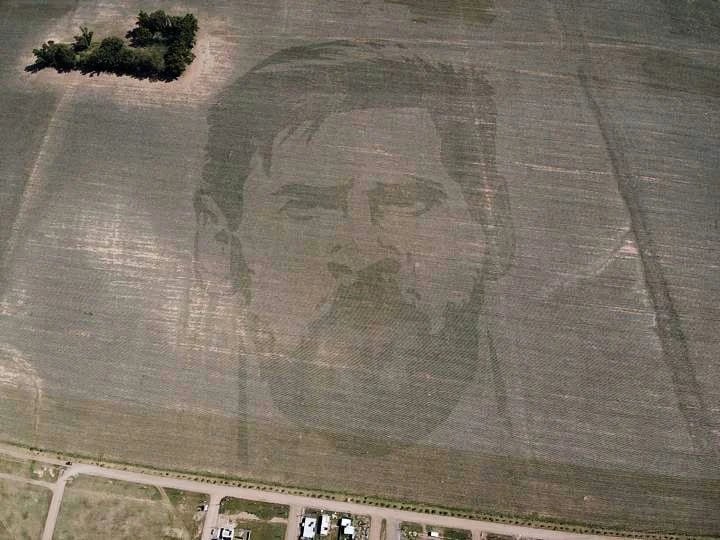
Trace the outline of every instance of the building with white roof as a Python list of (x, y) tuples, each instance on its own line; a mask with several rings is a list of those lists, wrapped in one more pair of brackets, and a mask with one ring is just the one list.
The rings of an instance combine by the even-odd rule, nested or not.
[(329, 534), (330, 528), (330, 516), (326, 514), (322, 514), (321, 516), (320, 527), (320, 535), (322, 536), (326, 536)]
[(302, 521), (302, 539), (314, 539), (317, 528), (317, 518), (313, 517), (305, 516)]

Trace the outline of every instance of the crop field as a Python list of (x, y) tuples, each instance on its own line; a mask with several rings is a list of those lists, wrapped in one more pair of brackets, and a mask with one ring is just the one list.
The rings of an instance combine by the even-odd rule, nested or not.
[(197, 511), (197, 507), (205, 501), (205, 495), (85, 476), (80, 476), (72, 480), (66, 487), (54, 535), (57, 540), (91, 539), (107, 534), (117, 538), (130, 539), (177, 538), (192, 540), (200, 538), (203, 514)]
[[(717, 330), (720, 313), (720, 131), (720, 7), (716, 0), (593, 1), (476, 0), (228, 0), (143, 3), (135, 0), (7, 0), (0, 3), (3, 53), (0, 57), (0, 440), (102, 459), (450, 507), (641, 529), (720, 535), (720, 343)], [(195, 14), (200, 24), (193, 62), (177, 82), (156, 82), (124, 76), (27, 71), (33, 48), (50, 39), (67, 42), (86, 24), (98, 38), (125, 33), (141, 9)]]
[(51, 497), (51, 491), (42, 487), (6, 479), (0, 479), (0, 538), (8, 539), (40, 540)]

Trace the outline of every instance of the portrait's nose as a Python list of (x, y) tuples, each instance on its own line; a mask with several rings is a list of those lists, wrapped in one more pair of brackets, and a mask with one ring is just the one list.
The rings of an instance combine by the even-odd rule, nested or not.
[(347, 211), (345, 218), (337, 230), (334, 242), (332, 246), (328, 268), (333, 275), (337, 279), (346, 274), (355, 274), (368, 267), (379, 264), (378, 268), (392, 273), (399, 271), (399, 251), (393, 244), (392, 240), (387, 237), (380, 224), (374, 222), (367, 195), (364, 191), (360, 193), (355, 192), (349, 199)]

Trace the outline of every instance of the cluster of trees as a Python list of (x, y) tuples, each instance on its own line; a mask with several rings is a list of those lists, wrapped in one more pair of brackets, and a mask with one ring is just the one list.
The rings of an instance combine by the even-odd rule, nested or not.
[(194, 15), (172, 16), (160, 10), (151, 13), (140, 12), (135, 28), (129, 31), (126, 36), (130, 43), (119, 37), (107, 37), (99, 43), (93, 43), (93, 32), (81, 26), (81, 34), (74, 38), (74, 43), (57, 43), (49, 41), (33, 51), (36, 58), (35, 63), (27, 68), (30, 72), (49, 67), (54, 68), (60, 72), (79, 70), (85, 73), (110, 72), (115, 74), (163, 80), (173, 80), (179, 77), (195, 57), (192, 50), (195, 44), (198, 22)]

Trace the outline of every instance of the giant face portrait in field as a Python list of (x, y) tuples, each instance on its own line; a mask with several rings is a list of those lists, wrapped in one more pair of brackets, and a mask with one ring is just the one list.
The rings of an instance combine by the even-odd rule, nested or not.
[(202, 276), (237, 297), (247, 314), (245, 333), (278, 409), (301, 428), (345, 436), (408, 441), (421, 437), (446, 419), (479, 368), (485, 365), (480, 345), (486, 334), (481, 322), (484, 284), (504, 271), (512, 251), (507, 195), (494, 161), (495, 111), (491, 88), (479, 72), (430, 62), (399, 46), (335, 42), (281, 50), (232, 84), (213, 111), (207, 163), (195, 201), (198, 224), (198, 256)]

